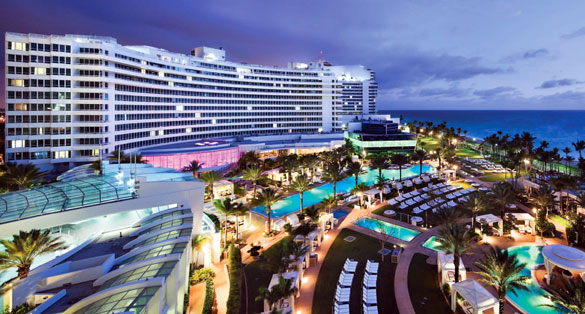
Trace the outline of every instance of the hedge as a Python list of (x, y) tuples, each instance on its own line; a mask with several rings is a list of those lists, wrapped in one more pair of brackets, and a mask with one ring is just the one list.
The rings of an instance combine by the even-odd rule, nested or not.
[(241, 283), (242, 271), (241, 250), (230, 244), (229, 250), (228, 265), (230, 286), (229, 290), (229, 294), (227, 302), (227, 314), (239, 314), (241, 305)]
[(208, 278), (206, 281), (206, 290), (202, 314), (211, 314), (215, 313), (214, 308), (215, 294), (214, 283), (212, 279)]

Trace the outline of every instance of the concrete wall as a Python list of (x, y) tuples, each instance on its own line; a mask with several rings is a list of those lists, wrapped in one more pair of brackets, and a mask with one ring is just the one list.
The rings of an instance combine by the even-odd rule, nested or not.
[(44, 291), (61, 287), (66, 284), (75, 284), (83, 282), (95, 280), (105, 274), (113, 267), (115, 259), (114, 254), (102, 256), (71, 262), (67, 262), (56, 267), (63, 267), (67, 272), (61, 274), (43, 278), (37, 281), (37, 291)]

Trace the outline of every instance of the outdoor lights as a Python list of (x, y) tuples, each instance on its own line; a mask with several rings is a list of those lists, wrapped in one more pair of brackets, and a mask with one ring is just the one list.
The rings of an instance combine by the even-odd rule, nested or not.
[(303, 275), (302, 283), (307, 283), (308, 281), (308, 277), (304, 276)]
[(537, 211), (537, 208), (533, 208), (532, 210), (536, 215)]
[(529, 160), (528, 159), (524, 159), (524, 162), (525, 164), (529, 164)]

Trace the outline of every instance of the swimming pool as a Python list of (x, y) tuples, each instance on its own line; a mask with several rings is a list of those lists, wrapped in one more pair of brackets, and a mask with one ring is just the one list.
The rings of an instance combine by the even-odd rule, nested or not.
[(409, 242), (421, 232), (416, 231), (400, 226), (380, 220), (367, 217), (362, 217), (353, 223), (357, 225), (377, 232), (389, 235), (407, 242)]
[[(279, 218), (300, 210), (300, 194), (294, 194), (279, 201), (271, 206), (271, 218)], [(310, 190), (304, 193), (303, 205), (306, 207), (319, 203), (323, 199), (333, 194), (333, 183), (328, 183)], [(338, 182), (337, 181), (336, 192), (350, 192), (355, 186), (355, 178), (352, 176)], [(369, 185), (373, 185), (376, 181), (378, 174), (378, 169), (368, 169), (368, 172), (359, 176), (358, 182), (363, 182)], [(402, 178), (419, 174), (419, 164), (408, 169), (402, 169)], [(399, 170), (385, 170), (381, 172), (386, 179), (390, 180), (399, 178)], [(252, 209), (253, 212), (266, 216), (266, 211), (265, 206), (259, 206)], [(422, 172), (434, 172), (435, 170), (431, 165), (423, 165)]]
[[(528, 288), (530, 290), (517, 290), (517, 295), (510, 293), (507, 294), (508, 299), (524, 312), (532, 314), (562, 314), (563, 312), (547, 307), (539, 306), (542, 304), (551, 304), (550, 300), (544, 296), (548, 295), (548, 293), (540, 287), (536, 281), (531, 279)], [(522, 275), (531, 276), (531, 270), (536, 266), (543, 263), (543, 257), (541, 253), (542, 247), (540, 246), (516, 246), (508, 249), (510, 254), (515, 254), (521, 263), (527, 263), (526, 267), (522, 270)]]
[(337, 219), (343, 218), (343, 217), (347, 216), (348, 212), (340, 209), (333, 212), (333, 217)]
[(436, 251), (440, 251), (438, 248), (439, 242), (438, 244), (437, 237), (435, 236), (431, 236), (430, 238), (426, 240), (422, 246), (429, 249)]

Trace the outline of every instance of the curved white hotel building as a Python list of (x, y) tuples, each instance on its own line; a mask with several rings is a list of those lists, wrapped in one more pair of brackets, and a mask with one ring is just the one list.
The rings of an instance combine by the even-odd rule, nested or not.
[(77, 35), (44, 35), (7, 33), (5, 40), (7, 122), (6, 127), (6, 162), (32, 162), (45, 169), (55, 168), (64, 170), (78, 164), (90, 162), (119, 149), (128, 153), (139, 152), (149, 158), (166, 156), (167, 167), (170, 152), (184, 152), (176, 158), (180, 164), (199, 153), (208, 167), (232, 162), (260, 136), (265, 146), (268, 134), (273, 139), (292, 141), (306, 138), (310, 143), (314, 138), (340, 140), (348, 118), (376, 112), (377, 85), (374, 72), (361, 66), (333, 66), (322, 60), (311, 63), (290, 63), (286, 68), (247, 64), (227, 61), (225, 50), (205, 47), (196, 48), (187, 55), (147, 46), (122, 46), (114, 38)]

